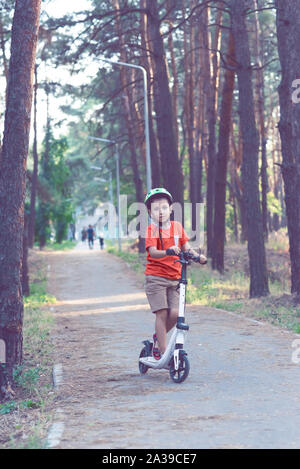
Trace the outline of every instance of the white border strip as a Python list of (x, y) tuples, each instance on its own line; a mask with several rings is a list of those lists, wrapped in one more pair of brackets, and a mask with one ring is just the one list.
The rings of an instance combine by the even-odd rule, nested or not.
[[(46, 441), (46, 448), (53, 448), (59, 445), (62, 436), (64, 431), (65, 426), (63, 420), (63, 412), (59, 407), (56, 412), (56, 417), (55, 417), (57, 421), (54, 422), (50, 428)], [(57, 389), (62, 383), (63, 378), (62, 371), (62, 364), (58, 363), (53, 366), (53, 370), (52, 374), (53, 378), (53, 386)]]
[(62, 384), (62, 378), (63, 380), (62, 373), (62, 364), (58, 363), (60, 364), (55, 364), (53, 368), (53, 383), (55, 388)]
[(49, 448), (53, 448), (59, 445), (61, 437), (62, 437), (64, 430), (64, 423), (62, 422), (54, 422), (50, 429), (47, 439), (47, 447)]

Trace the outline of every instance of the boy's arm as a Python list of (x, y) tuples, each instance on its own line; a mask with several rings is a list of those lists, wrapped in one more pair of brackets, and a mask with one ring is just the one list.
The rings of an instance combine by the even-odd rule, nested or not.
[(183, 245), (182, 246), (182, 250), (185, 251), (190, 251), (194, 256), (198, 256), (199, 254), (190, 246), (189, 242), (187, 242)]
[[(159, 258), (166, 257), (167, 255), (166, 250), (159, 250), (155, 247), (154, 246), (150, 246), (148, 249), (148, 251), (151, 257), (154, 258)], [(169, 248), (174, 250), (176, 254), (178, 254), (180, 253), (180, 249), (176, 246), (171, 246), (173, 247)]]
[[(199, 255), (190, 245), (189, 242), (187, 242), (182, 246), (182, 250), (185, 251), (189, 251), (196, 257), (198, 257)], [(205, 256), (201, 254), (200, 253), (200, 263), (205, 263), (207, 260), (206, 256)]]

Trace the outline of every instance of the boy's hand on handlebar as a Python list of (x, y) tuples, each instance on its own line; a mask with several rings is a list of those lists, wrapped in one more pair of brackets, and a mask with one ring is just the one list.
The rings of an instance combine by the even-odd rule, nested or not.
[(174, 245), (170, 248), (166, 250), (166, 255), (179, 255), (181, 251), (179, 247)]
[(199, 259), (199, 263), (201, 264), (205, 264), (207, 263), (207, 259), (206, 256), (205, 256), (201, 254), (200, 253)]

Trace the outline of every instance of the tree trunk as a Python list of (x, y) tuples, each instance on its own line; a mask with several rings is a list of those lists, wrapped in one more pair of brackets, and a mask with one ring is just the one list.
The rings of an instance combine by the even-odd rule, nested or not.
[(299, 26), (300, 22), (300, 0), (292, 0), (288, 1), (276, 0), (277, 16), (276, 21), (277, 25), (278, 47), (282, 73), (282, 79), (278, 89), (280, 102), (280, 115), (279, 128), (282, 146), (282, 172), (285, 190), (285, 200), (288, 229), (290, 248), (291, 270), (291, 292), (300, 295), (300, 126), (300, 106), (293, 101), (293, 81), (300, 76), (300, 60), (299, 56), (300, 30)]
[[(271, 134), (272, 148), (271, 152), (272, 156), (273, 169), (272, 173), (273, 177), (273, 192), (275, 197), (280, 205), (280, 193), (281, 175), (280, 170), (277, 164), (279, 162), (276, 158), (277, 153), (279, 153), (275, 148), (279, 146), (278, 137), (278, 132), (276, 126), (275, 119), (271, 118)], [(272, 219), (272, 224), (273, 230), (278, 231), (280, 228), (280, 221), (278, 213), (274, 213)], [(270, 109), (272, 113), (273, 103), (270, 98), (270, 105), (271, 103)], [(278, 117), (276, 121), (278, 121)]]
[(167, 68), (163, 40), (160, 31), (160, 22), (158, 10), (157, 0), (147, 0), (149, 41), (150, 39), (153, 60), (155, 65), (154, 72), (154, 105), (156, 116), (158, 138), (164, 185), (173, 195), (175, 202), (179, 202), (183, 206), (183, 180), (182, 173), (178, 156), (174, 127), (173, 123), (174, 119), (172, 107), (172, 100), (169, 88)]
[(195, 127), (195, 144), (194, 163), (195, 183), (194, 195), (195, 199), (195, 203), (192, 208), (192, 221), (193, 231), (197, 228), (195, 223), (197, 219), (196, 208), (196, 203), (203, 203), (202, 185), (203, 163), (203, 159), (206, 152), (208, 131), (207, 130), (207, 123), (205, 118), (207, 111), (208, 104), (211, 88), (210, 75), (211, 62), (209, 49), (211, 48), (210, 37), (208, 33), (209, 13), (209, 6), (196, 16), (196, 40), (193, 46), (196, 50), (195, 65), (195, 73), (199, 78), (196, 82), (196, 92)]
[[(172, 91), (172, 103), (173, 115), (174, 119), (173, 122), (175, 134), (178, 156), (180, 151), (179, 132), (178, 124), (177, 120), (178, 112), (178, 91), (179, 83), (178, 76), (177, 72), (176, 59), (174, 51), (173, 36), (172, 31), (169, 31), (168, 38), (168, 48), (170, 53), (171, 61), (171, 66), (173, 82)], [(172, 6), (173, 0), (166, 0), (166, 6), (168, 11), (172, 11)], [(168, 20), (170, 30), (173, 26), (173, 22), (171, 17)]]
[[(121, 67), (120, 69), (121, 81), (122, 85), (125, 90), (125, 96), (126, 122), (131, 158), (131, 163), (136, 191), (136, 198), (138, 202), (143, 202), (144, 198), (143, 182), (142, 181), (139, 170), (138, 159), (134, 130), (135, 115), (133, 105), (133, 95), (129, 87), (130, 80), (127, 79), (128, 73), (127, 67)], [(128, 60), (125, 47), (124, 40), (122, 36), (122, 32), (119, 1), (117, 0), (113, 0), (113, 4), (115, 9), (118, 13), (115, 18), (116, 32), (118, 36), (119, 40), (121, 57), (121, 61), (128, 64)], [(139, 236), (138, 248), (140, 253), (145, 252), (145, 240), (143, 236)]]
[[(208, 136), (208, 146), (207, 157), (208, 161), (207, 170), (206, 210), (206, 222), (207, 244), (207, 255), (211, 257), (213, 246), (213, 218), (214, 220), (213, 209), (214, 205), (215, 173), (216, 145), (216, 130), (218, 93), (219, 65), (219, 54), (215, 51), (220, 49), (221, 33), (222, 12), (220, 8), (217, 14), (216, 27), (213, 43), (214, 52), (212, 54), (212, 69), (211, 84), (207, 111), (208, 127), (209, 138)], [(207, 70), (205, 74), (209, 74)]]
[(230, 199), (233, 207), (234, 213), (234, 230), (235, 242), (239, 243), (238, 215), (237, 206), (237, 197), (235, 187), (235, 175), (236, 171), (235, 162), (233, 154), (234, 152), (232, 144), (232, 134), (231, 136), (230, 143), (229, 158), (228, 167), (229, 165), (230, 185)]
[[(261, 153), (261, 173), (262, 211), (263, 229), (265, 240), (268, 240), (268, 231), (267, 222), (268, 218), (267, 197), (268, 188), (267, 167), (267, 157), (266, 152), (267, 138), (264, 114), (265, 101), (264, 96), (264, 72), (262, 68), (262, 59), (264, 55), (262, 48), (263, 43), (261, 30), (258, 15), (258, 11), (254, 11), (254, 28), (255, 34), (254, 43), (254, 47), (256, 59), (256, 64), (258, 68), (255, 73), (255, 86), (257, 105), (258, 124), (260, 133)], [(253, 10), (258, 10), (257, 0), (253, 0)]]
[(29, 138), (33, 82), (33, 75), (35, 59), (41, 0), (16, 0), (12, 29), (11, 54), (9, 69), (9, 76), (3, 145), (1, 157), (0, 186), (0, 257), (1, 261), (0, 282), (0, 338), (6, 342), (6, 362), (2, 367), (0, 373), (0, 382), (2, 394), (9, 388), (9, 381), (11, 381), (13, 368), (22, 361), (22, 341), (23, 309), (22, 288), (21, 284), (24, 217), (25, 180)]
[[(232, 152), (231, 171), (231, 180), (233, 193), (236, 200), (238, 204), (238, 210), (241, 229), (240, 241), (244, 243), (247, 239), (247, 234), (245, 217), (245, 213), (242, 194), (242, 187), (239, 176), (238, 171), (241, 165), (242, 161), (242, 149), (238, 141), (238, 145), (236, 145), (234, 133), (234, 123), (232, 118), (231, 139)], [(239, 141), (240, 139), (240, 128), (239, 130)]]
[[(196, 80), (195, 57), (195, 31), (196, 29), (195, 18), (192, 17), (190, 21), (189, 30), (189, 40), (188, 63), (188, 74), (185, 78), (187, 106), (186, 125), (188, 144), (189, 170), (189, 191), (192, 210), (192, 230), (196, 230), (196, 189), (198, 184), (196, 164), (197, 166), (195, 142), (196, 143), (195, 137), (196, 129), (196, 99), (195, 88)], [(190, 10), (195, 6), (193, 0), (190, 3)], [(200, 87), (200, 94), (202, 91)]]
[[(226, 191), (227, 169), (227, 165), (229, 154), (229, 146), (231, 123), (231, 116), (235, 74), (234, 70), (226, 69), (225, 74), (220, 115), (219, 138), (218, 153), (216, 163), (215, 192), (214, 205), (214, 232), (212, 258), (212, 269), (218, 269), (222, 274), (224, 270), (224, 251), (225, 237)], [(227, 60), (227, 64), (232, 68), (234, 64), (234, 41), (231, 31), (229, 37)]]
[(249, 45), (245, 16), (247, 9), (250, 5), (248, 0), (231, 0), (229, 4), (231, 12), (232, 32), (233, 32), (235, 47), (235, 55), (237, 63), (237, 71), (239, 94), (239, 111), (243, 145), (242, 180), (248, 238), (248, 247), (250, 274), (250, 297), (256, 297), (265, 296), (269, 293), (263, 232), (259, 195), (258, 176), (258, 160), (259, 140), (255, 122), (251, 64)]
[(32, 248), (34, 244), (35, 234), (35, 216), (36, 212), (35, 208), (36, 198), (37, 183), (38, 173), (38, 164), (37, 141), (37, 85), (38, 87), (37, 80), (37, 66), (35, 66), (35, 75), (34, 98), (34, 121), (33, 128), (34, 132), (33, 149), (33, 169), (31, 185), (30, 213), (29, 217), (28, 230), (28, 247)]
[[(147, 72), (148, 96), (149, 131), (150, 148), (151, 162), (152, 187), (161, 187), (161, 164), (159, 158), (157, 146), (156, 136), (154, 130), (153, 120), (152, 116), (153, 100), (153, 74), (151, 58), (150, 47), (147, 30), (147, 15), (142, 13), (141, 14), (141, 44), (144, 51), (144, 57), (142, 63)], [(146, 0), (140, 0), (140, 5), (142, 9), (146, 9)]]
[(24, 215), (24, 224), (23, 245), (22, 270), (22, 292), (23, 296), (27, 296), (26, 297), (30, 295), (29, 279), (28, 264), (28, 237), (29, 219), (29, 215), (25, 210)]

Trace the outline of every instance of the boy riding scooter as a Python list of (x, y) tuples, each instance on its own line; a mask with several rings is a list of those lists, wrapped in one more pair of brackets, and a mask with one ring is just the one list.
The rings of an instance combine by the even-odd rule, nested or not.
[(155, 315), (155, 333), (153, 336), (153, 344), (152, 351), (153, 357), (159, 361), (166, 350), (167, 344), (167, 332), (173, 328), (177, 321), (179, 306), (179, 299), (178, 282), (181, 277), (182, 264), (186, 260), (179, 261), (178, 256), (182, 253), (186, 253), (186, 258), (193, 260), (197, 259), (201, 264), (205, 264), (207, 261), (206, 257), (195, 252), (188, 243), (189, 239), (180, 223), (176, 221), (170, 221), (173, 199), (171, 194), (165, 188), (157, 188), (150, 191), (145, 198), (145, 202), (151, 219), (151, 223), (148, 227), (146, 235), (145, 245), (147, 252), (147, 264), (145, 272), (146, 279), (145, 284), (145, 289), (151, 310)]

